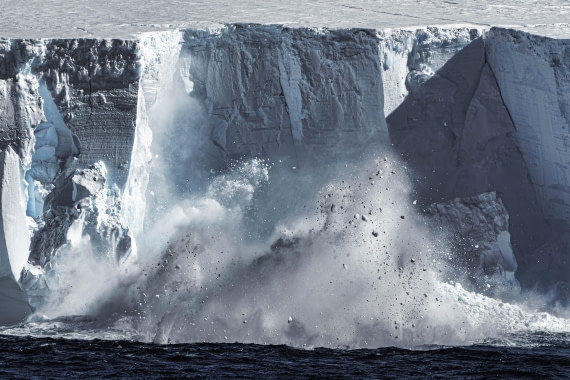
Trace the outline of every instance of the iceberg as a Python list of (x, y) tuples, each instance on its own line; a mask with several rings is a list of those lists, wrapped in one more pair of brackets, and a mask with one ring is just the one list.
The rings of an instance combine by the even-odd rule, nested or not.
[[(174, 295), (182, 287), (213, 288), (218, 278), (254, 275), (272, 291), (279, 288), (262, 274), (305, 264), (317, 271), (317, 257), (338, 276), (358, 271), (363, 262), (351, 256), (338, 265), (316, 252), (302, 259), (294, 255), (317, 246), (335, 252), (334, 240), (349, 253), (354, 246), (360, 254), (388, 255), (394, 243), (394, 258), (378, 259), (376, 265), (396, 265), (396, 272), (377, 277), (402, 287), (401, 277), (429, 271), (419, 240), (400, 238), (407, 233), (426, 238), (426, 248), (441, 233), (457, 264), (454, 271), (469, 274), (462, 287), (501, 299), (514, 300), (523, 289), (559, 287), (569, 281), (568, 236), (570, 193), (567, 137), (570, 126), (569, 40), (546, 32), (540, 26), (494, 27), (475, 23), (432, 26), (333, 23), (330, 27), (305, 25), (236, 23), (137, 28), (136, 37), (117, 31), (116, 39), (84, 37), (26, 39), (17, 37), (0, 39), (0, 145), (2, 165), (0, 236), (0, 326), (21, 322), (33, 314), (91, 313), (107, 317), (125, 309), (153, 325), (153, 340), (167, 343), (184, 319), (208, 318), (209, 308), (197, 305), (210, 295), (205, 289), (187, 298)], [(280, 308), (291, 339), (303, 335), (302, 317)], [(81, 262), (93, 264), (93, 280), (85, 301), (77, 272)], [(269, 330), (278, 317), (270, 312), (250, 318)], [(196, 306), (195, 315), (172, 305), (174, 301)], [(307, 214), (316, 196), (323, 197), (316, 214)], [(191, 266), (178, 255), (197, 258)], [(419, 313), (424, 304), (414, 300), (413, 309)], [(354, 176), (337, 184), (340, 173)], [(235, 287), (253, 293), (250, 282), (240, 287)], [(364, 312), (364, 305), (355, 301), (354, 308)], [(422, 287), (409, 279), (415, 292)], [(350, 12), (370, 10), (365, 5)], [(210, 336), (222, 339), (219, 330)], [(400, 248), (403, 241), (414, 248)], [(394, 308), (399, 304), (383, 299)]]

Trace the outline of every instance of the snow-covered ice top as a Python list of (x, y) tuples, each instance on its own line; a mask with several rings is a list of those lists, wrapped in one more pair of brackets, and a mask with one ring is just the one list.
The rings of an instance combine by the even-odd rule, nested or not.
[(31, 0), (24, 3), (16, 0), (1, 0), (0, 36), (14, 38), (51, 38), (94, 37), (131, 38), (145, 31), (179, 28), (203, 28), (228, 23), (246, 23), (279, 24), (295, 27), (364, 28), (381, 29), (395, 27), (409, 27), (433, 25), (474, 24), (482, 26), (515, 26), (533, 33), (558, 38), (570, 38), (570, 4), (564, 0), (476, 0), (402, 0), (398, 1), (380, 0), (318, 0), (309, 2), (298, 0), (284, 2), (278, 1), (254, 0), (243, 2), (217, 0), (201, 1), (174, 0), (170, 1), (148, 0), (142, 6), (140, 1), (130, 0), (109, 0), (103, 1), (77, 0), (72, 3), (60, 0)]

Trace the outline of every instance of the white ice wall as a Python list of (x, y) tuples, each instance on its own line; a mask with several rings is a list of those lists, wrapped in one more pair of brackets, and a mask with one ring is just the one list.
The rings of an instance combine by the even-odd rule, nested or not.
[(26, 294), (21, 290), (17, 282), (21, 271), (27, 261), (30, 237), (28, 233), (25, 210), (26, 206), (26, 201), (20, 186), (23, 181), (19, 156), (9, 147), (4, 151), (0, 153), (0, 174), (1, 179), (0, 200), (0, 325), (15, 323), (20, 321), (31, 313)]
[(553, 39), (531, 35), (523, 32), (513, 30), (492, 28), (487, 35), (487, 59), (497, 79), (504, 102), (508, 109), (515, 126), (517, 139), (546, 218), (570, 221), (570, 40)]
[(149, 114), (165, 95), (173, 76), (180, 54), (182, 33), (178, 31), (151, 33), (143, 35), (139, 43), (138, 53), (139, 59), (139, 71), (140, 75), (138, 92), (136, 126), (131, 157), (128, 174), (123, 195), (123, 205), (122, 214), (126, 224), (131, 230), (135, 237), (142, 231), (146, 207), (146, 192), (150, 174), (152, 157), (151, 148), (153, 133), (149, 124)]
[(383, 89), (377, 38), (373, 30), (288, 29), (278, 25), (239, 25), (223, 29), (216, 33), (188, 31), (185, 38), (185, 49), (191, 58), (190, 77), (194, 83), (193, 96), (203, 102), (210, 131), (210, 139), (228, 156), (259, 155), (271, 155), (297, 145), (304, 145), (302, 151), (312, 150), (316, 151), (333, 150), (338, 154), (355, 144), (366, 144), (370, 135), (386, 131), (383, 107)]
[[(135, 43), (115, 41), (46, 40), (48, 56), (20, 56), (9, 62), (12, 44), (8, 41), (1, 46), (2, 71), (8, 79), (0, 80), (0, 93), (9, 117), (26, 138), (17, 154), (10, 150), (3, 151), (5, 162), (2, 205), (4, 239), (0, 275), (12, 279), (24, 264), (21, 253), (29, 238), (21, 235), (22, 210), (14, 195), (23, 182), (13, 163), (15, 155), (24, 168), (31, 163), (31, 127), (44, 118), (33, 72), (48, 79), (56, 106), (49, 109), (60, 114), (61, 122), (83, 131), (85, 139), (83, 160), (105, 156), (117, 183), (124, 183), (122, 213), (135, 235), (142, 231), (150, 169), (164, 170), (152, 162), (152, 134), (161, 135), (169, 123), (177, 125), (167, 148), (173, 158), (192, 164), (209, 155), (217, 160), (254, 155), (270, 156), (277, 152), (299, 157), (325, 151), (336, 157), (355, 147), (373, 145), (370, 136), (387, 131), (385, 115), (392, 112), (403, 146), (433, 173), (417, 180), (444, 198), (458, 196), (457, 188), (468, 194), (495, 189), (494, 183), (510, 182), (504, 192), (518, 186), (525, 201), (505, 201), (505, 205), (532, 204), (524, 167), (519, 166), (518, 151), (512, 141), (511, 117), (517, 130), (515, 134), (546, 217), (570, 220), (570, 51), (568, 41), (543, 38), (504, 29), (491, 29), (483, 44), (481, 29), (468, 27), (368, 30), (292, 29), (277, 25), (235, 25), (213, 30), (148, 33), (137, 42), (137, 66), (132, 60)], [(12, 78), (6, 64), (26, 66), (27, 74)], [(200, 150), (211, 149), (201, 157), (187, 153), (191, 149)], [(530, 220), (524, 212), (510, 220)], [(180, 117), (185, 113), (201, 113), (201, 117)], [(100, 59), (91, 71), (91, 59)], [(471, 49), (456, 54), (472, 42)], [(501, 91), (495, 91), (495, 76)], [(91, 83), (100, 87), (91, 92)], [(66, 74), (69, 63), (74, 69)], [(503, 99), (509, 112), (504, 112)]]

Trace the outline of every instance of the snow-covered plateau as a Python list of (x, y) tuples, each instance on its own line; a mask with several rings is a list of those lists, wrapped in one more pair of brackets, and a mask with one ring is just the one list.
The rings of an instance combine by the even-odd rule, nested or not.
[[(106, 32), (125, 39), (93, 38), (105, 34), (86, 18), (84, 28), (42, 35), (47, 19), (31, 32), (23, 21), (3, 31), (6, 20), (0, 22), (0, 52), (0, 325), (29, 326), (72, 316), (89, 316), (114, 328), (132, 332), (129, 337), (163, 343), (181, 341), (232, 341), (325, 346), (410, 345), (430, 343), (453, 344), (527, 327), (566, 329), (570, 278), (570, 33), (559, 17), (570, 9), (559, 2), (540, 8), (548, 26), (521, 12), (522, 25), (495, 27), (504, 9), (484, 0), (479, 5), (496, 9), (494, 20), (471, 11), (469, 17), (444, 19), (437, 15), (438, 1), (424, 9), (377, 11), (371, 2), (359, 1), (350, 6), (333, 3), (328, 12), (357, 12), (345, 20), (337, 14), (329, 27), (310, 27), (310, 20), (290, 11), (267, 16), (270, 24), (220, 23), (198, 5), (190, 21), (153, 24), (141, 21), (125, 26), (114, 20)], [(10, 5), (2, 18), (18, 18), (18, 8)], [(374, 23), (374, 12), (381, 13), (388, 21)], [(86, 7), (71, 25), (86, 17)]]

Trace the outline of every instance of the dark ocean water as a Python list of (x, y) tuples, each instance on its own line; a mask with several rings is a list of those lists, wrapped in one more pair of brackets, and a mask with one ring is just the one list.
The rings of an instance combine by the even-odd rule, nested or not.
[(319, 348), (308, 350), (289, 347), (231, 343), (227, 344), (187, 344), (159, 345), (125, 341), (55, 339), (0, 335), (0, 379), (114, 378), (373, 378), (386, 379), (419, 378), (444, 379), (486, 379), (490, 378), (513, 379), (570, 379), (570, 334), (535, 333), (522, 337), (511, 337), (515, 340), (524, 340), (526, 346), (502, 346), (496, 342), (462, 347), (423, 347), (412, 350), (397, 348), (359, 349), (351, 350)]

